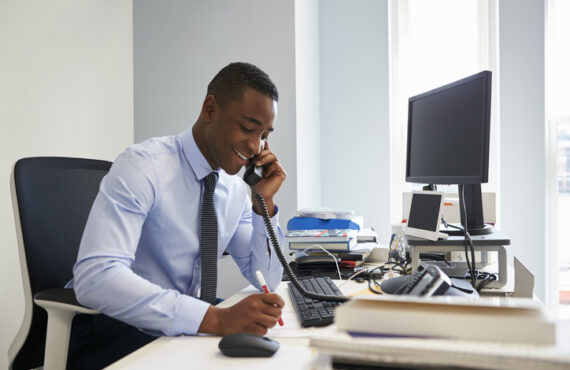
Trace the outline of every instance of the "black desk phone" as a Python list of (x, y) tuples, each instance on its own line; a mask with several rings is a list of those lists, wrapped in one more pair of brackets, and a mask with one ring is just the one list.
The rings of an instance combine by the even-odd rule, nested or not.
[[(252, 164), (247, 167), (243, 177), (244, 180), (248, 185), (253, 186), (262, 179), (263, 173), (263, 167), (259, 166), (259, 167)], [(252, 163), (255, 158), (255, 156), (253, 160), (252, 158)]]
[(428, 296), (441, 295), (461, 296), (465, 297), (478, 298), (479, 294), (471, 285), (468, 281), (462, 279), (450, 278), (437, 266), (422, 263), (412, 275), (401, 276), (385, 280), (381, 282), (381, 288), (384, 293), (398, 295), (403, 294), (428, 297)]
[(402, 286), (402, 292), (399, 294), (404, 294), (422, 296), (443, 295), (452, 285), (451, 279), (437, 266), (431, 265), (426, 266), (422, 264), (420, 264), (407, 283)]

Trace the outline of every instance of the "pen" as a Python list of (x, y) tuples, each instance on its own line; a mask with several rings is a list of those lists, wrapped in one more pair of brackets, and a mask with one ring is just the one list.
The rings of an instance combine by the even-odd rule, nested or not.
[[(267, 286), (265, 279), (260, 270), (257, 270), (256, 272), (256, 276), (258, 281), (262, 288), (265, 293), (269, 294), (270, 292)], [(278, 320), (279, 325), (282, 326), (284, 325), (282, 318), (280, 317)]]

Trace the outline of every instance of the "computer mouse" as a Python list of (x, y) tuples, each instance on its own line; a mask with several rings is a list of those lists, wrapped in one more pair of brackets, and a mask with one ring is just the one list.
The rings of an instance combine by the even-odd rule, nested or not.
[(270, 357), (279, 349), (280, 345), (279, 343), (266, 337), (244, 333), (234, 333), (226, 336), (221, 339), (218, 345), (221, 352), (225, 355), (231, 357)]

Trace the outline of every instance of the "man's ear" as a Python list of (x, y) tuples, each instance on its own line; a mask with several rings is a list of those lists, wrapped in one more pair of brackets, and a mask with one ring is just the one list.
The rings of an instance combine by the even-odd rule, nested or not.
[(216, 115), (219, 108), (216, 100), (214, 96), (212, 95), (207, 95), (203, 103), (201, 113), (202, 118), (207, 121), (211, 121), (215, 115)]

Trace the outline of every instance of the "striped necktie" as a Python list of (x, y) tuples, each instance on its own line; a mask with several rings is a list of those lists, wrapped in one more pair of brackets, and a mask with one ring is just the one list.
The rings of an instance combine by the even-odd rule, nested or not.
[(218, 226), (214, 202), (214, 192), (218, 175), (215, 171), (203, 178), (204, 188), (202, 203), (200, 248), (201, 252), (201, 299), (211, 304), (215, 304), (216, 299), (217, 279), (217, 263), (218, 241)]

